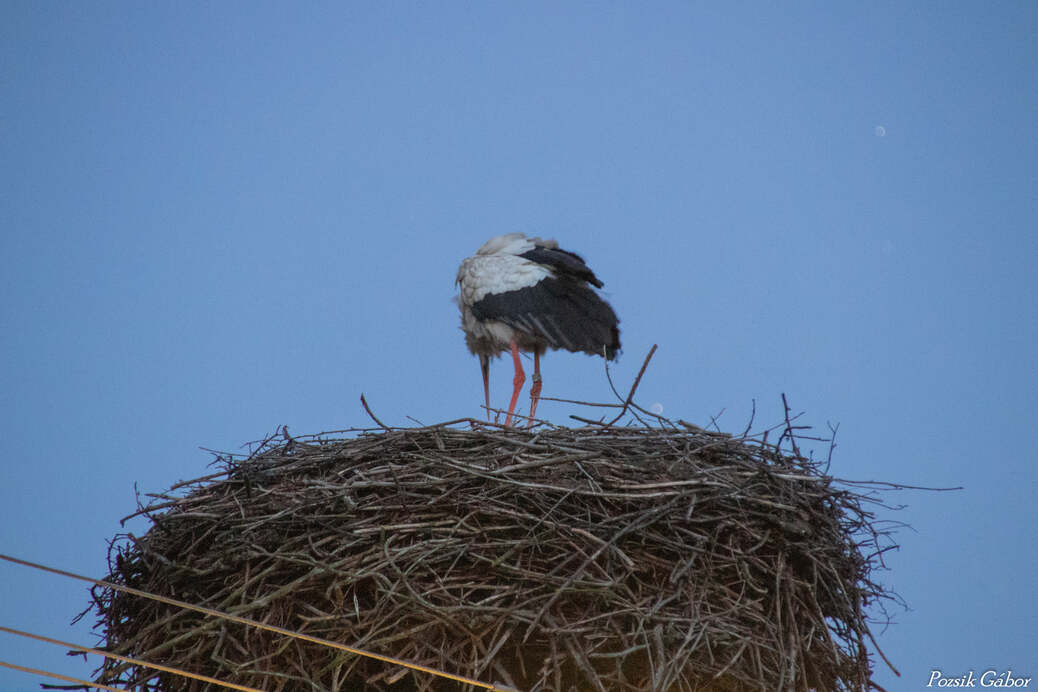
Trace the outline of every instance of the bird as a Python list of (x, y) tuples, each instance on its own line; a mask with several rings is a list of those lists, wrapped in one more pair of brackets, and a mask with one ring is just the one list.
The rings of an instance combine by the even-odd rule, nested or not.
[(594, 289), (604, 286), (579, 254), (559, 248), (557, 241), (526, 236), (522, 233), (509, 233), (489, 239), (474, 254), (461, 262), (456, 279), (458, 290), (456, 301), (461, 313), (461, 326), (468, 350), (479, 358), (482, 373), (488, 420), (490, 416), (489, 359), (510, 351), (514, 367), (513, 390), (504, 425), (510, 428), (519, 394), (526, 380), (520, 360), (520, 351), (533, 353), (534, 362), (528, 427), (532, 426), (542, 386), (539, 357), (549, 348), (598, 355), (612, 361), (620, 351), (619, 320), (614, 310)]

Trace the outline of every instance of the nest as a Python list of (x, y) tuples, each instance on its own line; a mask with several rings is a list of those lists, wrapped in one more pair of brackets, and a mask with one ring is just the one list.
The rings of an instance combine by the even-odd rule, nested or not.
[[(889, 539), (865, 507), (877, 499), (831, 479), (819, 463), (765, 441), (703, 430), (694, 426), (553, 428), (531, 433), (471, 423), (373, 431), (268, 440), (246, 458), (220, 455), (224, 471), (185, 484), (141, 511), (153, 524), (144, 537), (122, 536), (112, 543), (108, 580), (493, 684), (523, 690), (769, 690), (865, 690), (873, 684), (867, 611), (891, 595), (871, 579)], [(266, 690), (455, 690), (475, 687), (100, 587), (92, 595), (107, 650)], [(97, 672), (96, 682), (138, 690), (218, 689), (147, 668), (109, 660)]]

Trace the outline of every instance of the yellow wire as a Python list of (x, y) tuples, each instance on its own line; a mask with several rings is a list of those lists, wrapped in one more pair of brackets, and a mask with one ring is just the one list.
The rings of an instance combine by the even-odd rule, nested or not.
[(0, 661), (0, 666), (20, 671), (74, 683), (90, 687), (117, 692), (127, 692), (122, 688), (117, 688), (52, 672), (27, 667), (3, 661)]
[(222, 681), (211, 677), (160, 664), (145, 661), (67, 642), (10, 628), (0, 625), (0, 631), (76, 650), (98, 655), (136, 665), (143, 666), (191, 678), (244, 692), (264, 692), (259, 689)]
[(348, 653), (373, 659), (496, 692), (518, 692), (511, 687), (503, 687), (418, 664), (352, 647), (333, 641), (297, 632), (178, 600), (106, 581), (100, 580), (6, 555), (0, 553), (0, 559), (16, 564), (90, 583), (99, 586), (158, 601), (166, 604), (268, 631), (289, 637), (337, 649)]

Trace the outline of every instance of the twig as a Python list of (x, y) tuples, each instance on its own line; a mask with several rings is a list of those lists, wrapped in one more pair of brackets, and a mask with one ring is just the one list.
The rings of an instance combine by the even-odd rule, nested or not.
[(901, 673), (899, 671), (889, 660), (881, 649), (868, 628), (866, 628), (865, 631), (877, 652), (890, 669), (896, 676), (901, 677)]
[(789, 438), (795, 457), (802, 458), (796, 441), (796, 437), (793, 432), (794, 428), (792, 425), (790, 417), (790, 409), (784, 391), (781, 395), (784, 408), (785, 428), (776, 444), (776, 448), (781, 447), (784, 438)]
[(622, 418), (632, 403), (634, 395), (637, 389), (650, 361), (658, 347), (655, 343), (651, 348), (646, 357), (631, 388), (620, 412), (613, 420), (606, 424), (606, 427), (610, 427)]
[(361, 393), (360, 400), (365, 410), (375, 423), (380, 426), (383, 430), (387, 431), (391, 431), (391, 429), (379, 420), (374, 414), (368, 405), (368, 404), (363, 393)]

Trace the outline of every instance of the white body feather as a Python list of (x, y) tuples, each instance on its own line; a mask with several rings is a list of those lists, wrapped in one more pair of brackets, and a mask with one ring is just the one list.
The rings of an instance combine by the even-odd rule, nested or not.
[(527, 341), (526, 336), (509, 325), (497, 320), (478, 320), (472, 313), (471, 306), (489, 294), (500, 294), (532, 286), (552, 273), (548, 267), (517, 256), (535, 248), (535, 243), (548, 247), (557, 247), (557, 242), (535, 238), (531, 239), (520, 233), (510, 233), (490, 239), (472, 256), (463, 260), (459, 268), (456, 281), (459, 287), (459, 294), (456, 299), (462, 314), (462, 326), (469, 349), (473, 354), (496, 355), (509, 348), (512, 340)]

